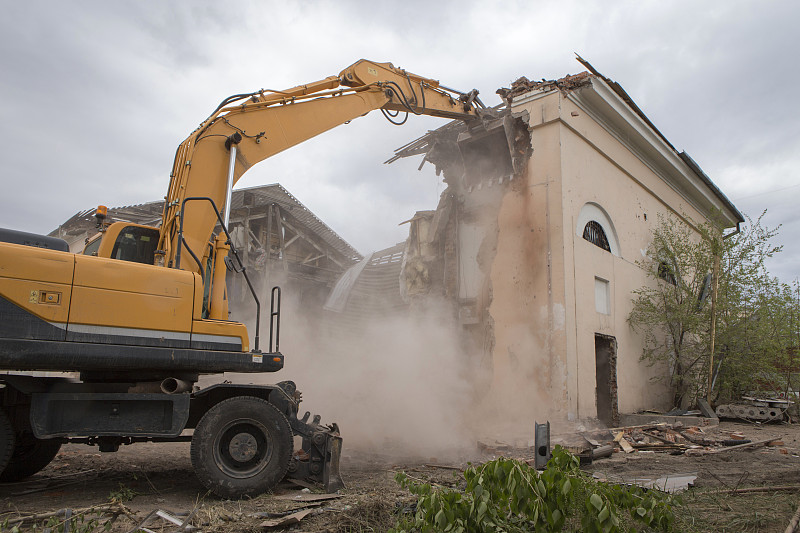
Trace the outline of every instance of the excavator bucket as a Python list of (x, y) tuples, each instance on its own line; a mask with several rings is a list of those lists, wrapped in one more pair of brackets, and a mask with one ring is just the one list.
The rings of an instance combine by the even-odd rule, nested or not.
[(506, 113), (502, 118), (484, 121), (482, 127), (469, 129), (458, 135), (457, 142), (463, 166), (463, 178), (465, 187), (473, 186), (486, 178), (502, 178), (521, 173), (530, 153), (530, 138), (525, 122)]
[(484, 110), (480, 119), (469, 123), (453, 122), (427, 134), (395, 151), (395, 155), (385, 163), (391, 163), (402, 158), (425, 154), (421, 166), (426, 162), (434, 164), (438, 175), (443, 172), (445, 181), (458, 189), (468, 189), (488, 180), (501, 180), (522, 174), (532, 151), (530, 133), (523, 115), (516, 116), (508, 110)]
[(307, 423), (310, 413), (306, 412), (302, 419), (294, 418), (288, 420), (295, 434), (302, 437), (302, 448), (294, 453), (287, 476), (311, 480), (322, 484), (326, 492), (333, 493), (345, 487), (339, 471), (342, 446), (342, 441), (337, 424), (323, 426), (319, 424), (320, 419), (319, 415), (315, 415), (311, 423)]

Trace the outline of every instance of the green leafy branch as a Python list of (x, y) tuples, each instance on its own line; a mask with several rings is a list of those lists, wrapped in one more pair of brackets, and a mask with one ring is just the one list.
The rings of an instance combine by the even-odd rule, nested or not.
[(635, 531), (637, 526), (669, 531), (674, 521), (673, 511), (674, 498), (667, 494), (634, 486), (609, 485), (595, 480), (580, 470), (579, 459), (557, 445), (545, 470), (539, 472), (525, 463), (511, 459), (500, 458), (478, 466), (471, 466), (463, 474), (465, 483), (463, 491), (444, 487), (435, 488), (428, 484), (415, 482), (403, 473), (397, 473), (396, 479), (400, 485), (417, 497), (416, 510), (412, 518), (401, 518), (393, 531), (397, 533), (409, 531), (430, 532), (513, 532), (532, 531), (539, 532), (562, 531), (567, 523), (576, 526), (579, 521), (582, 531), (608, 533), (620, 531), (622, 527)]

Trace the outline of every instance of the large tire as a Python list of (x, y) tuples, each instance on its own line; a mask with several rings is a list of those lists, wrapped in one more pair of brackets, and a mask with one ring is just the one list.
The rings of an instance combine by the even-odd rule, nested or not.
[(0, 475), (4, 472), (11, 458), (14, 451), (15, 441), (15, 434), (14, 429), (9, 420), (4, 410), (0, 408)]
[(195, 429), (191, 444), (191, 461), (198, 479), (209, 491), (222, 498), (234, 498), (269, 491), (284, 477), (288, 469), (293, 449), (292, 432), (286, 417), (267, 401), (254, 397), (236, 397), (218, 403), (203, 416)]
[(12, 482), (24, 479), (38, 472), (47, 466), (55, 457), (60, 449), (62, 443), (61, 439), (38, 439), (31, 433), (26, 432), (16, 436), (16, 443), (10, 461), (0, 476), (0, 482)]

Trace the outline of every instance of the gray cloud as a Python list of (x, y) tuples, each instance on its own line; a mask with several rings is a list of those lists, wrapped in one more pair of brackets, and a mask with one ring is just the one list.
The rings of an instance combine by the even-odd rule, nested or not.
[[(800, 182), (800, 124), (792, 97), (800, 75), (792, 60), (798, 44), (793, 25), (800, 15), (800, 4), (786, 0), (766, 4), (749, 1), (709, 3), (473, 1), (456, 4), (417, 1), (368, 5), (353, 0), (336, 2), (243, 1), (232, 7), (218, 2), (17, 2), (5, 6), (0, 26), (0, 49), (5, 60), (0, 84), (0, 151), (6, 195), (0, 201), (0, 225), (45, 233), (78, 210), (98, 204), (125, 205), (163, 197), (175, 147), (226, 95), (265, 87), (278, 89), (330, 76), (360, 57), (386, 61), (463, 90), (479, 88), (487, 105), (499, 102), (493, 91), (520, 76), (552, 78), (583, 69), (572, 56), (576, 50), (604, 74), (621, 83), (650, 118), (679, 150), (687, 150), (743, 211), (755, 216), (767, 207), (769, 224), (784, 223), (781, 237), (786, 251), (770, 265), (782, 279), (796, 278), (800, 247), (790, 237), (796, 227), (794, 205), (800, 198), (800, 186), (774, 194), (760, 194)], [(402, 239), (406, 229), (396, 225), (417, 210), (434, 208), (441, 187), (430, 166), (417, 173), (418, 160), (382, 166), (393, 149), (442, 123), (433, 119), (410, 120), (407, 126), (395, 129), (378, 115), (361, 118), (263, 163), (244, 178), (240, 186), (280, 182), (361, 251), (378, 249)]]

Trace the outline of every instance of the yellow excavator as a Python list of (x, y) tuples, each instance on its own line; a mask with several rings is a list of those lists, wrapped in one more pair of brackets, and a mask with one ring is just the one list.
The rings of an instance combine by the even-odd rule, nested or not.
[[(224, 383), (201, 388), (195, 385), (200, 374), (231, 372), (274, 372), (282, 368), (284, 358), (279, 349), (280, 288), (272, 288), (269, 349), (260, 350), (260, 303), (228, 232), (231, 189), (252, 165), (330, 129), (380, 108), (391, 122), (402, 123), (409, 113), (464, 120), (470, 129), (482, 129), (491, 117), (474, 92), (462, 93), (388, 64), (361, 60), (334, 76), (285, 90), (264, 90), (227, 97), (177, 149), (160, 227), (151, 227), (121, 222), (106, 224), (102, 207), (96, 214), (100, 231), (79, 254), (69, 253), (65, 241), (9, 230), (0, 231), (0, 371), (0, 448), (0, 481), (16, 481), (45, 468), (65, 441), (98, 445), (101, 451), (116, 451), (120, 445), (146, 441), (191, 441), (191, 462), (201, 483), (216, 495), (230, 498), (269, 490), (287, 474), (320, 482), (331, 492), (341, 487), (339, 463), (342, 442), (336, 424), (321, 425), (319, 416), (297, 416), (301, 396), (291, 380), (264, 386)], [(253, 346), (245, 325), (229, 319), (226, 292), (226, 271), (244, 274), (257, 308)], [(79, 377), (53, 377), (48, 371), (76, 373)], [(302, 437), (302, 450), (294, 451), (293, 437)]]

